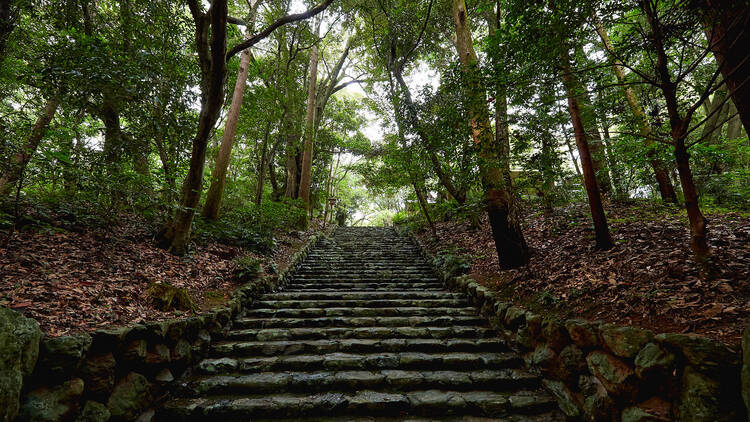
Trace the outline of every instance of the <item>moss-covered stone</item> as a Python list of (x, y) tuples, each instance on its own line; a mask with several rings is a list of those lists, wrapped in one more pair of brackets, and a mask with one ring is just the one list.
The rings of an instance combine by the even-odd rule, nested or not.
[(84, 383), (82, 379), (77, 378), (64, 382), (63, 384), (52, 387), (44, 387), (31, 391), (27, 396), (20, 413), (19, 420), (25, 422), (56, 422), (71, 418), (78, 410), (78, 400), (82, 396), (84, 389)]
[(23, 385), (24, 377), (29, 376), (36, 365), (39, 353), (39, 345), (42, 334), (36, 321), (23, 317), (20, 313), (0, 307), (0, 422), (9, 422), (15, 418), (19, 410), (19, 400)]
[(668, 422), (673, 420), (670, 409), (670, 403), (659, 397), (653, 397), (636, 405), (624, 409), (621, 415), (621, 422)]
[(543, 383), (546, 388), (556, 399), (560, 408), (567, 417), (579, 417), (581, 414), (579, 404), (570, 390), (563, 382), (559, 381), (544, 379)]
[(573, 343), (582, 348), (593, 348), (599, 345), (598, 328), (594, 323), (581, 319), (570, 319), (565, 322), (565, 326)]
[(89, 400), (85, 403), (81, 412), (77, 418), (75, 422), (108, 422), (111, 416), (109, 411), (105, 405), (98, 402)]
[(107, 402), (107, 407), (110, 412), (113, 421), (133, 421), (148, 407), (152, 400), (151, 391), (151, 386), (147, 379), (143, 375), (133, 372), (131, 372), (117, 383), (112, 394)]
[(635, 357), (635, 372), (638, 377), (642, 379), (646, 379), (652, 376), (659, 377), (661, 382), (672, 371), (675, 365), (675, 354), (665, 350), (655, 343), (647, 343)]
[(677, 420), (681, 422), (721, 422), (738, 421), (740, 413), (743, 409), (739, 392), (717, 380), (709, 377), (689, 366), (687, 366), (683, 374), (680, 389), (680, 394), (675, 406), (675, 415)]
[(79, 368), (83, 358), (89, 350), (92, 341), (91, 336), (86, 333), (80, 333), (71, 336), (51, 337), (47, 337), (43, 338), (40, 344), (40, 354), (36, 372), (38, 376), (48, 380), (47, 382), (69, 378)]
[(724, 345), (716, 341), (699, 335), (689, 334), (664, 333), (658, 335), (654, 338), (656, 342), (660, 343), (665, 347), (670, 350), (676, 351), (686, 359), (688, 363), (698, 369), (710, 370), (721, 367), (728, 368), (739, 367), (740, 363), (740, 356), (732, 351)]
[(116, 367), (116, 361), (113, 353), (106, 353), (88, 356), (83, 363), (81, 369), (81, 375), (85, 382), (87, 391), (92, 397), (100, 399), (105, 399), (112, 390), (114, 386)]
[(156, 308), (163, 311), (176, 310), (191, 311), (195, 311), (199, 308), (190, 297), (186, 289), (177, 287), (167, 283), (159, 282), (161, 283), (152, 283), (148, 288), (146, 293)]
[(542, 336), (553, 349), (557, 351), (561, 350), (571, 342), (566, 329), (562, 322), (553, 317), (548, 317), (543, 319), (542, 328)]
[(584, 420), (591, 422), (597, 422), (611, 420), (615, 412), (615, 402), (609, 395), (604, 387), (597, 377), (588, 375), (582, 375), (579, 379), (579, 388), (584, 398), (582, 409)]
[(559, 354), (559, 362), (561, 371), (560, 374), (561, 378), (568, 380), (574, 380), (587, 369), (587, 364), (584, 353), (580, 348), (575, 345), (571, 344), (562, 349)]
[(520, 307), (512, 306), (507, 308), (504, 319), (504, 323), (507, 327), (516, 329), (519, 326), (524, 323), (526, 311)]
[(601, 327), (600, 331), (601, 337), (606, 347), (616, 356), (627, 358), (632, 358), (654, 337), (653, 332), (639, 328), (630, 326), (620, 326), (607, 324)]
[(589, 370), (599, 380), (609, 393), (618, 396), (631, 396), (635, 393), (636, 379), (633, 369), (628, 364), (617, 358), (607, 353), (599, 351), (594, 351), (588, 355), (586, 359)]

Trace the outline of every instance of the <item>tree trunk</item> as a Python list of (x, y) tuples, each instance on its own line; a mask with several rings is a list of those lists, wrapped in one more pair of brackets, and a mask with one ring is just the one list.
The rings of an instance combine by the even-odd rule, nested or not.
[(750, 43), (750, 4), (746, 1), (722, 0), (703, 0), (702, 4), (704, 8), (707, 38), (726, 82), (730, 94), (738, 112), (746, 133), (750, 136), (750, 62), (748, 58), (747, 47)]
[(269, 119), (267, 123), (262, 142), (258, 166), (258, 176), (255, 201), (256, 206), (260, 206), (262, 202), (262, 198), (264, 190), (265, 176), (267, 156), (268, 140), (271, 130), (272, 120)]
[(732, 101), (725, 101), (727, 95), (726, 91), (721, 89), (714, 92), (713, 100), (705, 99), (704, 108), (706, 111), (707, 119), (703, 124), (703, 128), (701, 134), (701, 140), (709, 144), (715, 144), (719, 138), (723, 124), (727, 120), (727, 116), (729, 109), (728, 103)]
[[(510, 167), (510, 141), (507, 106), (507, 85), (496, 80), (495, 87), (495, 142), (502, 147), (502, 155), (501, 155), (503, 174), (505, 180), (506, 186), (512, 186)], [(496, 1), (496, 12), (491, 14), (492, 10), (490, 7), (485, 15), (488, 26), (488, 33), (491, 38), (495, 36), (498, 27), (500, 27), (502, 19), (502, 6), (500, 0)], [(494, 71), (497, 72), (500, 66), (499, 59), (496, 55), (492, 57), (492, 63)]]
[(578, 84), (572, 72), (568, 50), (563, 46), (561, 56), (561, 62), (563, 81), (567, 92), (569, 111), (574, 129), (575, 137), (584, 178), (584, 184), (587, 194), (594, 225), (597, 248), (605, 250), (613, 247), (613, 242), (609, 232), (595, 171), (594, 165), (587, 140), (587, 133), (585, 129), (578, 101), (579, 95), (577, 94)]
[(743, 137), (742, 130), (742, 123), (735, 105), (733, 101), (729, 101), (729, 120), (727, 124), (727, 140), (735, 140), (739, 139)]
[(104, 142), (103, 149), (105, 164), (111, 169), (120, 159), (124, 145), (120, 121), (120, 114), (119, 109), (111, 98), (111, 94), (105, 94), (105, 98), (101, 106), (100, 117), (104, 126)]
[(239, 69), (231, 103), (227, 116), (226, 122), (220, 146), (216, 157), (211, 179), (211, 183), (207, 193), (206, 200), (202, 213), (202, 217), (213, 220), (218, 219), (222, 198), (226, 183), (226, 175), (231, 156), (231, 152), (240, 114), (247, 80), (249, 71), (250, 59), (250, 52), (249, 49), (242, 52)]
[(491, 128), (486, 99), (486, 90), (482, 83), (478, 67), (478, 61), (472, 42), (469, 18), (464, 0), (452, 0), (453, 17), (456, 33), (456, 45), (460, 61), (467, 77), (468, 107), (474, 140), (479, 152), (481, 181), (484, 189), (484, 198), (501, 268), (506, 269), (519, 267), (527, 264), (529, 256), (528, 248), (522, 233), (509, 187), (505, 186), (503, 167), (499, 159), (503, 152), (502, 146), (496, 143)]
[[(175, 254), (182, 255), (186, 253), (195, 211), (200, 200), (206, 151), (210, 134), (217, 119), (224, 100), (224, 87), (226, 72), (226, 49), (227, 4), (226, 0), (213, 0), (206, 15), (202, 13), (196, 0), (190, 0), (189, 5), (196, 25), (196, 42), (201, 70), (201, 108), (197, 131), (193, 141), (189, 169), (182, 186), (179, 206), (172, 221), (167, 227), (162, 244)], [(211, 30), (209, 41), (209, 26)]]
[(21, 149), (11, 158), (10, 166), (6, 174), (0, 175), (0, 196), (4, 196), (8, 194), (20, 178), (29, 162), (35, 153), (40, 142), (46, 133), (50, 123), (54, 116), (60, 103), (57, 98), (47, 99), (47, 101), (41, 113), (38, 117), (30, 133)]
[(271, 185), (272, 189), (272, 194), (271, 196), (273, 201), (278, 201), (281, 197), (283, 193), (281, 191), (276, 178), (275, 162), (276, 146), (274, 145), (269, 153), (268, 162), (268, 169), (269, 181)]
[(647, 151), (649, 162), (654, 172), (662, 200), (671, 203), (677, 203), (677, 197), (673, 186), (669, 178), (667, 165), (657, 157), (657, 144), (652, 135), (649, 121), (643, 110), (641, 105), (630, 86), (626, 83), (626, 76), (622, 64), (615, 60), (613, 56), (615, 52), (612, 44), (604, 27), (597, 21), (595, 25), (605, 48), (609, 52), (613, 70), (618, 81), (623, 87), (625, 96), (631, 111), (639, 125), (640, 133)]
[(310, 199), (312, 164), (316, 102), (317, 69), (318, 65), (318, 49), (316, 44), (311, 49), (309, 68), (310, 68), (307, 107), (305, 121), (305, 137), (303, 149), (303, 156), (301, 168), (301, 174), (298, 195), (304, 202), (306, 211), (311, 212)]
[(573, 149), (569, 139), (566, 135), (565, 138), (565, 143), (568, 149), (569, 154), (572, 162), (574, 166), (576, 173), (580, 179), (581, 175), (582, 176), (578, 163), (573, 153)]
[(685, 200), (685, 205), (690, 225), (691, 233), (691, 247), (702, 274), (708, 277), (713, 272), (710, 260), (712, 255), (707, 240), (707, 225), (706, 220), (700, 210), (698, 203), (698, 196), (689, 162), (689, 156), (683, 139), (682, 141), (678, 141), (675, 147), (675, 158)]

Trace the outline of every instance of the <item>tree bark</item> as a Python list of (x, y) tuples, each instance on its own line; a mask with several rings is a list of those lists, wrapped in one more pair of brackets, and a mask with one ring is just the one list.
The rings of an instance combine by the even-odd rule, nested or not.
[(594, 165), (588, 143), (587, 134), (581, 114), (580, 106), (578, 100), (579, 96), (576, 91), (579, 87), (571, 68), (570, 57), (567, 48), (563, 46), (561, 53), (562, 76), (568, 99), (569, 111), (574, 130), (576, 142), (584, 178), (584, 186), (587, 193), (595, 231), (596, 247), (604, 250), (611, 249), (614, 245), (609, 232), (595, 171)]
[(305, 138), (303, 148), (303, 153), (300, 182), (298, 193), (298, 197), (302, 199), (305, 205), (305, 209), (309, 213), (311, 209), (310, 204), (310, 198), (313, 148), (314, 138), (314, 129), (316, 106), (316, 94), (317, 78), (318, 56), (318, 47), (315, 45), (311, 48), (309, 69), (310, 67), (306, 116), (305, 119)]
[[(512, 186), (510, 167), (510, 141), (507, 106), (507, 85), (496, 80), (495, 87), (495, 142), (502, 147), (502, 153), (501, 158), (502, 162), (503, 174), (505, 180), (506, 186)], [(494, 37), (502, 22), (502, 6), (500, 0), (496, 1), (496, 10), (493, 15), (491, 7), (485, 15), (488, 26), (488, 31), (490, 38)], [(493, 55), (492, 60), (493, 67), (497, 73), (500, 66), (499, 57)]]
[(582, 175), (577, 161), (573, 153), (573, 149), (569, 139), (566, 135), (565, 137), (565, 143), (568, 149), (569, 154), (574, 166), (576, 173), (578, 177), (582, 177)]
[(195, 211), (200, 199), (206, 151), (210, 133), (217, 119), (224, 100), (224, 87), (226, 72), (227, 0), (212, 0), (209, 9), (205, 14), (201, 11), (197, 0), (189, 0), (189, 6), (195, 22), (196, 45), (201, 69), (201, 108), (196, 135), (193, 139), (189, 169), (182, 186), (179, 206), (163, 237), (162, 245), (175, 254), (182, 255), (186, 254)]
[(707, 38), (727, 85), (728, 89), (746, 132), (750, 137), (750, 62), (748, 58), (747, 47), (750, 43), (750, 2), (730, 0), (704, 0), (700, 2), (703, 7)]
[(256, 206), (260, 206), (262, 202), (262, 198), (264, 189), (267, 155), (268, 141), (270, 135), (272, 120), (269, 119), (266, 126), (260, 150), (258, 169), (258, 176), (255, 201)]
[(226, 175), (231, 156), (231, 153), (239, 119), (246, 85), (249, 71), (250, 59), (250, 53), (249, 49), (242, 52), (240, 61), (240, 65), (231, 103), (227, 116), (226, 122), (219, 149), (216, 157), (211, 179), (211, 183), (207, 193), (206, 200), (202, 213), (202, 217), (213, 220), (218, 219), (222, 198), (226, 183)]
[(659, 79), (659, 87), (663, 94), (670, 121), (671, 134), (677, 168), (682, 188), (691, 231), (691, 247), (701, 275), (706, 278), (712, 278), (715, 270), (714, 258), (707, 241), (708, 235), (707, 223), (699, 208), (698, 197), (689, 161), (689, 157), (686, 144), (687, 131), (691, 121), (692, 113), (698, 105), (693, 108), (684, 116), (680, 115), (677, 93), (677, 83), (672, 80), (668, 65), (669, 61), (664, 44), (664, 37), (661, 24), (654, 6), (647, 0), (641, 0), (641, 6), (645, 13), (651, 30), (649, 38), (656, 55), (655, 69)]
[(456, 33), (456, 46), (461, 64), (467, 77), (467, 88), (470, 118), (474, 141), (479, 151), (481, 181), (484, 191), (484, 199), (498, 255), (500, 267), (504, 269), (515, 268), (525, 265), (529, 258), (528, 247), (523, 236), (509, 187), (505, 185), (502, 167), (499, 158), (502, 154), (502, 146), (496, 143), (491, 129), (486, 99), (486, 90), (482, 83), (477, 66), (478, 61), (472, 42), (469, 18), (464, 0), (452, 0), (452, 12)]
[(28, 163), (36, 152), (39, 144), (46, 133), (50, 123), (54, 116), (60, 103), (57, 98), (52, 98), (47, 100), (30, 133), (21, 149), (11, 158), (11, 162), (7, 173), (0, 176), (0, 196), (6, 196), (18, 181), (23, 173)]
[(677, 198), (675, 191), (668, 174), (668, 167), (657, 155), (657, 144), (651, 133), (651, 127), (647, 117), (641, 105), (631, 87), (627, 84), (624, 69), (621, 63), (614, 59), (614, 48), (605, 29), (601, 23), (597, 21), (595, 25), (605, 48), (609, 53), (613, 71), (618, 81), (623, 87), (624, 94), (630, 109), (638, 124), (642, 139), (647, 151), (647, 155), (655, 176), (661, 197), (664, 202), (677, 204)]
[(735, 105), (733, 101), (729, 101), (729, 120), (727, 124), (727, 140), (735, 140), (739, 139), (743, 137), (742, 130), (742, 123)]

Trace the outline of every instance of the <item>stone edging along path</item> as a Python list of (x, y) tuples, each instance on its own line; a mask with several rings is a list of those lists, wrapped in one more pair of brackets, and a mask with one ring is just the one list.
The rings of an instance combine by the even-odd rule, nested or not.
[(315, 233), (298, 252), (292, 255), (289, 265), (276, 276), (262, 278), (247, 283), (235, 291), (227, 303), (206, 313), (186, 318), (150, 322), (58, 337), (47, 337), (42, 334), (36, 322), (14, 311), (0, 307), (0, 422), (23, 421), (50, 421), (69, 420), (91, 422), (150, 420), (153, 405), (163, 396), (171, 382), (205, 356), (212, 342), (221, 339), (231, 326), (234, 317), (264, 293), (278, 289), (286, 283), (287, 277), (304, 259), (312, 247), (331, 231)]
[[(523, 355), (527, 369), (542, 376), (544, 385), (556, 398), (562, 411), (571, 418), (598, 421), (620, 420), (624, 422), (667, 421), (701, 421), (710, 422), (749, 421), (746, 406), (750, 407), (750, 326), (743, 337), (744, 365), (741, 356), (720, 343), (699, 335), (666, 333), (654, 335), (649, 329), (578, 319), (561, 320), (533, 313), (511, 303), (466, 275), (456, 277), (435, 266), (436, 271), (450, 290), (465, 293), (508, 343)], [(434, 264), (434, 259), (410, 230), (407, 234), (419, 247), (426, 260)]]

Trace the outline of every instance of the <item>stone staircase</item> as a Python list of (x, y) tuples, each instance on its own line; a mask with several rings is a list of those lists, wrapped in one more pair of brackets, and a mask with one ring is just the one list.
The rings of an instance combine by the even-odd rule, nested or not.
[(540, 388), (540, 379), (523, 371), (521, 358), (506, 347), (462, 295), (446, 291), (411, 241), (390, 228), (338, 228), (332, 238), (320, 241), (293, 275), (285, 290), (265, 295), (235, 321), (227, 337), (212, 347), (212, 357), (201, 362), (159, 411), (158, 421), (334, 420), (394, 420), (563, 421), (554, 399)]

